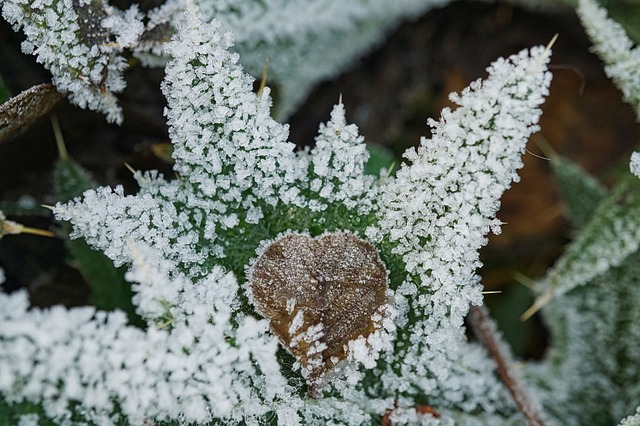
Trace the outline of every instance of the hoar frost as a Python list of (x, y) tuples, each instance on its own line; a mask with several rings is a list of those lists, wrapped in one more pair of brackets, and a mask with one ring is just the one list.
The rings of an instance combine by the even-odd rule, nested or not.
[[(432, 123), (433, 137), (405, 155), (409, 162), (384, 183), (362, 172), (368, 156), (355, 127), (346, 123), (343, 105), (337, 105), (311, 151), (296, 153), (288, 139), (288, 128), (271, 119), (269, 90), (254, 95), (251, 80), (238, 64), (238, 55), (230, 53), (231, 35), (219, 33), (218, 24), (205, 24), (192, 6), (169, 49), (173, 59), (168, 65), (163, 90), (168, 100), (167, 115), (178, 177), (170, 182), (155, 172), (135, 173), (141, 188), (137, 195), (125, 196), (122, 188), (90, 190), (82, 197), (53, 209), (58, 218), (72, 222), (75, 236), (81, 236), (119, 264), (133, 264), (134, 304), (148, 323), (145, 331), (126, 325), (124, 314), (95, 312), (92, 308), (29, 310), (25, 294), (0, 295), (2, 321), (0, 353), (1, 376), (2, 393), (16, 401), (43, 403), (46, 415), (62, 421), (75, 403), (89, 420), (122, 415), (134, 423), (141, 419), (180, 419), (197, 422), (218, 418), (228, 422), (249, 422), (275, 415), (281, 423), (369, 423), (378, 421), (389, 409), (410, 414), (402, 418), (429, 417), (414, 410), (426, 397), (446, 421), (477, 418), (478, 412), (491, 424), (517, 412), (494, 374), (494, 365), (480, 346), (464, 340), (463, 320), (470, 304), (483, 300), (475, 271), (480, 265), (477, 252), (489, 231), (500, 224), (494, 218), (502, 192), (516, 179), (527, 137), (538, 128), (539, 107), (549, 87), (549, 51), (538, 47), (494, 62), (485, 81), (478, 81), (453, 100), (460, 105), (455, 111), (444, 110), (442, 120)], [(348, 352), (359, 367), (337, 373), (316, 400), (305, 399), (300, 375), (278, 362), (276, 339), (248, 301), (246, 269), (258, 248), (281, 235), (307, 234), (314, 238), (334, 232), (348, 233), (374, 247), (389, 271), (389, 292), (374, 290), (375, 298), (393, 296), (394, 319), (376, 308), (366, 320), (398, 333), (395, 341), (370, 339), (366, 333), (347, 342)], [(300, 322), (295, 313), (285, 327), (293, 333), (302, 328), (318, 354), (324, 350), (318, 336), (330, 332), (334, 324)], [(293, 315), (301, 301), (299, 295), (285, 295), (282, 311)], [(54, 389), (53, 382), (65, 393), (53, 402), (43, 399)], [(61, 348), (74, 348), (67, 359)], [(85, 351), (99, 358), (82, 358)], [(132, 255), (131, 241), (140, 253)], [(120, 412), (112, 413), (117, 402)]]
[(315, 238), (302, 234), (287, 234), (259, 249), (260, 256), (251, 267), (249, 273), (251, 297), (261, 314), (269, 320), (271, 330), (279, 337), (284, 347), (295, 356), (302, 369), (303, 376), (309, 380), (310, 394), (317, 396), (325, 375), (345, 359), (362, 362), (366, 368), (374, 368), (381, 349), (390, 349), (390, 339), (395, 327), (393, 323), (395, 311), (391, 304), (391, 294), (387, 287), (387, 272), (374, 246), (350, 233), (331, 233)]
[[(187, 422), (206, 423), (215, 418), (227, 418), (234, 421), (261, 415), (273, 409), (273, 402), (285, 397), (292, 404), (286, 383), (275, 360), (276, 341), (265, 333), (267, 323), (246, 317), (236, 328), (231, 325), (231, 315), (237, 300), (237, 283), (232, 275), (215, 268), (207, 278), (195, 283), (180, 274), (174, 274), (175, 265), (158, 257), (154, 250), (142, 246), (134, 248), (134, 266), (127, 278), (134, 283), (136, 310), (148, 322), (146, 331), (127, 325), (126, 316), (121, 312), (105, 313), (88, 307), (69, 310), (59, 306), (43, 310), (29, 307), (26, 293), (20, 292), (11, 296), (0, 293), (0, 310), (2, 317), (0, 356), (3, 367), (0, 376), (0, 390), (10, 402), (30, 401), (42, 404), (46, 415), (61, 420), (69, 420), (75, 404), (79, 404), (86, 419), (101, 424), (126, 418), (130, 424), (143, 424), (146, 418), (180, 418)], [(161, 326), (169, 316), (170, 326)], [(234, 344), (227, 338), (233, 334)]]
[(102, 0), (47, 0), (34, 2), (25, 0), (6, 0), (0, 2), (3, 17), (17, 30), (22, 29), (28, 37), (22, 44), (22, 51), (27, 54), (35, 54), (38, 61), (51, 71), (53, 83), (58, 91), (67, 95), (72, 103), (82, 108), (87, 108), (104, 113), (108, 121), (118, 123), (122, 122), (122, 112), (114, 94), (123, 90), (126, 84), (121, 74), (127, 65), (126, 60), (122, 55), (123, 50), (135, 43), (143, 28), (136, 6), (126, 11), (121, 11), (110, 6), (106, 7)]
[(579, 0), (577, 12), (588, 34), (594, 43), (593, 49), (602, 59), (605, 63), (605, 71), (623, 93), (626, 101), (633, 106), (638, 119), (640, 119), (640, 47), (634, 46), (634, 42), (630, 39), (621, 25), (607, 16), (606, 10), (593, 0)]

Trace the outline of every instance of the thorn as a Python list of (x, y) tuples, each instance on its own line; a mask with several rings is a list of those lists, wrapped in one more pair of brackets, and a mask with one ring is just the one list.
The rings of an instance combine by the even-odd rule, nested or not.
[(42, 204), (41, 207), (48, 209), (52, 211), (56, 210), (55, 209), (55, 206), (47, 205)]
[(56, 114), (52, 113), (50, 117), (51, 122), (58, 151), (59, 156), (61, 161), (68, 161), (69, 157), (68, 154), (61, 129)]
[(342, 105), (343, 103), (343, 98), (342, 100), (343, 96), (341, 92), (339, 95), (338, 105)]
[(513, 273), (513, 277), (515, 281), (533, 291), (537, 291), (538, 285), (534, 280), (520, 272), (517, 271)]
[(387, 171), (385, 178), (389, 178), (391, 175), (396, 165), (396, 161), (392, 162)]
[(545, 52), (546, 53), (548, 53), (549, 52), (559, 36), (559, 33), (556, 33), (546, 47)]
[(257, 93), (258, 97), (261, 97), (263, 93), (264, 89), (266, 85), (268, 72), (269, 59), (267, 58), (266, 57), (262, 72), (260, 84)]
[(138, 172), (131, 166), (131, 165), (126, 162), (124, 164), (127, 169), (134, 175)]
[(540, 155), (534, 153), (527, 148), (525, 148), (526, 152), (531, 155), (535, 157), (536, 158), (547, 161), (551, 161), (551, 159), (547, 157)]
[(494, 290), (492, 291), (484, 291), (480, 293), (484, 295), (496, 294), (500, 294), (503, 292), (500, 290)]
[(522, 314), (520, 318), (522, 321), (526, 321), (530, 318), (548, 303), (553, 299), (553, 293), (552, 289), (547, 289), (543, 294), (536, 299), (533, 305)]
[(28, 227), (16, 222), (8, 220), (5, 220), (2, 226), (2, 233), (1, 235), (5, 234), (10, 235), (23, 234), (21, 233), (49, 237), (55, 237), (55, 234), (53, 232), (36, 228)]
[(537, 134), (534, 139), (534, 142), (542, 152), (547, 158), (545, 158), (553, 162), (557, 161), (559, 159), (559, 155), (553, 148), (550, 142), (541, 134)]

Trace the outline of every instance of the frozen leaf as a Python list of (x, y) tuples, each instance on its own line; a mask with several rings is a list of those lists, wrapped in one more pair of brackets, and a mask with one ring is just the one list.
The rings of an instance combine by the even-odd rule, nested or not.
[(314, 238), (307, 235), (293, 234), (286, 235), (267, 245), (251, 269), (250, 282), (253, 299), (262, 315), (268, 319), (272, 330), (280, 339), (284, 347), (296, 357), (301, 364), (303, 373), (310, 383), (311, 394), (316, 396), (323, 376), (339, 362), (350, 356), (354, 358), (355, 340), (364, 339), (361, 351), (374, 352), (370, 355), (374, 360), (383, 343), (374, 349), (365, 340), (380, 339), (385, 332), (383, 323), (390, 320), (390, 312), (386, 270), (373, 245), (351, 234), (337, 233)]
[(603, 185), (585, 171), (578, 165), (565, 158), (556, 155), (551, 157), (551, 163), (557, 182), (561, 197), (567, 206), (566, 214), (576, 228), (580, 228), (588, 223), (600, 203), (606, 196), (608, 191)]
[(576, 287), (587, 284), (595, 277), (620, 264), (632, 253), (636, 252), (640, 246), (640, 223), (637, 219), (640, 215), (640, 180), (636, 177), (629, 174), (623, 176), (612, 190), (610, 194), (598, 207), (589, 223), (583, 227), (578, 235), (567, 248), (562, 256), (548, 272), (539, 290), (540, 294), (532, 307), (523, 316), (527, 318), (547, 303), (551, 298), (558, 297)]
[(33, 2), (25, 0), (5, 0), (1, 3), (3, 17), (12, 24), (15, 30), (22, 29), (27, 37), (22, 46), (24, 53), (36, 55), (37, 61), (42, 63), (52, 73), (52, 82), (58, 91), (64, 95), (75, 105), (104, 113), (108, 121), (118, 123), (122, 122), (122, 113), (114, 94), (124, 90), (125, 84), (122, 74), (127, 65), (122, 53), (126, 46), (117, 43), (124, 42), (132, 42), (135, 38), (136, 27), (142, 32), (142, 24), (137, 22), (140, 18), (135, 8), (123, 12), (109, 6), (101, 0), (46, 0)]
[(516, 170), (522, 166), (521, 156), (529, 136), (538, 129), (537, 123), (541, 112), (539, 108), (548, 92), (551, 76), (547, 69), (550, 53), (548, 49), (538, 47), (497, 61), (488, 69), (490, 77), (473, 83), (459, 95), (450, 98), (460, 106), (453, 111), (445, 109), (439, 122), (431, 121), (433, 135), (431, 139), (423, 139), (417, 150), (408, 150), (404, 157), (410, 162), (401, 166), (394, 179), (383, 187), (378, 205), (379, 229), (368, 229), (367, 236), (382, 239), (405, 264), (405, 277), (396, 290), (396, 299), (405, 300), (406, 306), (400, 309), (399, 322), (403, 325), (396, 341), (396, 356), (390, 361), (383, 378), (386, 388), (406, 389), (407, 378), (411, 378), (415, 391), (431, 395), (454, 395), (482, 405), (489, 394), (476, 394), (457, 380), (450, 380), (452, 375), (468, 376), (468, 381), (478, 380), (478, 366), (466, 365), (462, 359), (471, 355), (469, 349), (464, 346), (459, 331), (470, 304), (481, 304), (481, 287), (475, 271), (479, 266), (478, 249), (486, 243), (486, 234), (491, 230), (498, 233), (500, 223), (495, 218), (501, 196), (513, 180), (518, 181)]
[(0, 142), (18, 133), (47, 113), (63, 98), (51, 84), (36, 85), (3, 103), (0, 104)]
[(594, 43), (594, 50), (602, 59), (605, 63), (605, 71), (623, 93), (625, 99), (634, 109), (639, 120), (640, 118), (640, 50), (627, 35), (623, 27), (618, 23), (608, 17), (605, 9), (599, 6), (595, 0), (579, 0), (577, 12), (587, 32)]
[(583, 285), (574, 288), (549, 302), (541, 312), (550, 328), (552, 343), (543, 362), (531, 364), (525, 368), (526, 377), (554, 424), (576, 426), (588, 424), (599, 425), (615, 424), (634, 410), (640, 398), (640, 389), (637, 385), (640, 368), (640, 311), (637, 306), (640, 295), (640, 257), (636, 251), (619, 266), (613, 266)]

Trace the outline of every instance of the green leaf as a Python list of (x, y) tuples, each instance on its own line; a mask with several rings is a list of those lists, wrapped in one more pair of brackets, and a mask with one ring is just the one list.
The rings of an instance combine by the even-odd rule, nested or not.
[(545, 362), (530, 367), (534, 375), (529, 379), (536, 382), (540, 390), (536, 392), (542, 399), (546, 413), (556, 418), (556, 424), (571, 425), (611, 425), (633, 412), (640, 398), (640, 387), (637, 382), (640, 372), (640, 282), (640, 254), (636, 252), (628, 256), (622, 265), (612, 267), (583, 286), (577, 287), (552, 301), (543, 311), (545, 321), (549, 324), (552, 340)]
[(640, 188), (640, 179), (627, 172), (615, 186), (608, 197), (599, 205), (593, 217), (584, 227), (562, 256), (550, 270), (542, 283), (542, 291), (533, 306), (523, 315), (526, 319), (553, 298), (561, 295), (576, 287), (584, 285), (611, 268), (619, 265), (632, 253), (636, 252), (640, 244)]
[(556, 178), (558, 189), (563, 200), (566, 204), (566, 215), (576, 228), (582, 228), (592, 217), (598, 206), (607, 195), (607, 189), (598, 181), (578, 165), (568, 159), (555, 155), (551, 161), (552, 168)]
[[(131, 299), (133, 295), (130, 284), (125, 280), (124, 275), (126, 271), (124, 267), (116, 268), (111, 260), (102, 253), (94, 250), (81, 238), (71, 240), (67, 237), (65, 244), (72, 258), (70, 262), (82, 275), (90, 287), (91, 291), (91, 304), (102, 310), (110, 310), (121, 309), (127, 313), (132, 324), (143, 325), (143, 320), (137, 316)], [(86, 170), (69, 158), (58, 160), (54, 172), (54, 187), (58, 199), (63, 202), (79, 196), (85, 191), (97, 186)], [(68, 222), (61, 225), (67, 236), (71, 231), (71, 226)]]
[(633, 39), (636, 43), (640, 43), (640, 3), (635, 0), (600, 0), (600, 4), (605, 7), (612, 18), (623, 26), (629, 37)]

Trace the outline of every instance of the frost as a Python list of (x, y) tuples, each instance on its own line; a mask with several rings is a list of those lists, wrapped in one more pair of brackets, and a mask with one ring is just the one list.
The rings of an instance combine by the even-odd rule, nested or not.
[[(321, 125), (315, 146), (311, 152), (311, 164), (313, 171), (319, 178), (312, 182), (311, 189), (319, 194), (321, 199), (326, 200), (326, 204), (341, 203), (350, 208), (358, 207), (358, 212), (367, 213), (372, 209), (372, 202), (375, 198), (375, 194), (370, 193), (378, 189), (374, 186), (374, 177), (364, 175), (364, 165), (369, 157), (363, 137), (359, 135), (355, 125), (347, 125), (343, 104), (338, 104), (333, 109), (329, 123)], [(366, 198), (362, 194), (367, 194)]]
[[(464, 394), (480, 387), (468, 387), (462, 382), (478, 380), (472, 377), (481, 372), (470, 364), (466, 372), (456, 370), (465, 351), (459, 331), (470, 303), (480, 304), (482, 299), (480, 285), (474, 271), (480, 266), (477, 251), (485, 242), (499, 205), (500, 196), (517, 177), (516, 170), (523, 165), (520, 158), (530, 134), (537, 130), (539, 107), (548, 91), (551, 76), (546, 69), (550, 51), (538, 47), (495, 62), (488, 70), (490, 78), (474, 83), (460, 95), (454, 95), (450, 98), (460, 106), (454, 111), (445, 109), (439, 122), (431, 122), (434, 137), (422, 140), (418, 151), (410, 150), (404, 156), (412, 163), (399, 168), (395, 180), (383, 187), (379, 215), (382, 235), (394, 243), (394, 252), (401, 256), (406, 266), (407, 277), (403, 286), (411, 314), (418, 318), (412, 333), (403, 335), (396, 344), (397, 357), (383, 376), (385, 387), (399, 390), (406, 389), (406, 377), (413, 377), (415, 387), (432, 396), (436, 390), (449, 396), (470, 397)], [(488, 396), (475, 394), (471, 399), (479, 404)], [(452, 380), (452, 376), (469, 378)]]
[[(76, 403), (81, 404), (86, 419), (97, 423), (126, 418), (130, 424), (142, 424), (147, 419), (182, 418), (189, 422), (206, 423), (217, 417), (234, 421), (253, 416), (261, 417), (278, 404), (273, 402), (284, 398), (293, 403), (275, 357), (276, 342), (266, 334), (266, 323), (247, 317), (235, 329), (230, 320), (238, 286), (233, 275), (218, 269), (202, 281), (193, 283), (181, 274), (171, 274), (176, 265), (157, 257), (157, 252), (143, 246), (135, 247), (135, 265), (128, 278), (135, 282), (136, 298), (140, 313), (150, 321), (145, 331), (127, 325), (123, 312), (97, 312), (92, 308), (65, 309), (57, 306), (46, 310), (29, 309), (26, 293), (0, 294), (0, 309), (3, 325), (0, 329), (0, 363), (3, 367), (0, 382), (0, 391), (12, 402), (27, 400), (41, 403), (48, 417), (64, 420)], [(170, 327), (154, 322), (161, 310), (157, 306), (169, 306)], [(252, 394), (260, 397), (252, 404), (237, 404)], [(57, 395), (54, 400), (45, 397), (51, 394)], [(118, 401), (118, 411), (113, 401)]]
[(87, 108), (104, 113), (108, 121), (118, 123), (122, 122), (122, 113), (114, 94), (120, 92), (126, 87), (122, 74), (127, 65), (122, 53), (124, 48), (134, 43), (141, 30), (137, 9), (133, 8), (126, 12), (121, 12), (114, 8), (105, 6), (101, 0), (93, 0), (85, 2), (77, 0), (51, 0), (35, 2), (24, 0), (5, 0), (1, 3), (3, 17), (12, 24), (15, 30), (22, 29), (27, 36), (27, 40), (22, 44), (23, 53), (36, 55), (37, 60), (51, 71), (53, 83), (58, 91), (68, 96), (70, 101), (81, 108)]
[(587, 32), (594, 43), (594, 50), (602, 59), (605, 63), (605, 71), (623, 93), (625, 99), (634, 109), (639, 120), (640, 118), (640, 48), (635, 47), (621, 25), (607, 17), (606, 10), (601, 7), (593, 0), (579, 0), (577, 12)]
[(629, 416), (623, 419), (619, 424), (619, 426), (636, 426), (640, 425), (640, 408), (639, 406), (636, 410), (636, 414), (632, 415)]
[[(513, 417), (515, 409), (495, 376), (495, 367), (480, 346), (465, 341), (463, 320), (470, 304), (483, 301), (475, 270), (480, 266), (477, 250), (499, 223), (494, 217), (503, 192), (516, 177), (527, 137), (535, 130), (550, 80), (546, 67), (550, 53), (541, 46), (495, 62), (489, 69), (489, 77), (452, 98), (461, 106), (454, 111), (444, 110), (441, 122), (432, 122), (433, 137), (405, 155), (409, 162), (384, 181), (363, 175), (367, 152), (355, 126), (347, 124), (343, 105), (335, 106), (329, 122), (320, 129), (315, 148), (296, 153), (288, 139), (288, 128), (271, 119), (269, 90), (257, 96), (232, 47), (232, 37), (216, 23), (206, 24), (192, 5), (166, 51), (172, 55), (163, 85), (177, 178), (168, 181), (156, 172), (136, 173), (140, 192), (125, 196), (123, 188), (91, 190), (69, 203), (54, 206), (55, 217), (72, 222), (74, 231), (119, 264), (134, 265), (127, 278), (134, 281), (136, 310), (149, 324), (144, 331), (125, 324), (123, 315), (59, 309), (26, 311), (24, 296), (3, 296), (3, 303), (22, 303), (18, 309), (2, 309), (26, 327), (35, 327), (24, 353), (27, 365), (36, 363), (32, 355), (41, 348), (47, 354), (37, 362), (71, 390), (45, 411), (58, 419), (75, 402), (93, 422), (111, 415), (115, 402), (132, 424), (144, 417), (198, 422), (219, 417), (231, 422), (259, 422), (275, 415), (284, 422), (370, 424), (396, 408), (408, 420), (433, 421), (416, 409), (425, 397), (442, 415), (442, 424), (478, 417), (489, 420)], [(53, 384), (24, 370), (6, 372), (13, 387), (28, 381), (31, 385), (15, 395), (40, 404)], [(261, 264), (277, 241), (302, 237), (323, 241), (321, 251), (299, 244), (287, 250), (275, 247), (273, 259)], [(78, 350), (48, 370), (49, 354), (62, 344)], [(95, 368), (95, 381), (76, 380), (75, 368), (87, 368)], [(61, 317), (60, 339), (51, 339), (49, 325), (54, 314)], [(8, 364), (17, 347), (4, 345), (0, 365)], [(266, 271), (262, 295), (255, 289), (259, 271)], [(118, 358), (115, 346), (127, 347), (127, 359)], [(285, 350), (276, 358), (277, 336)], [(370, 268), (359, 258), (378, 259)], [(359, 244), (368, 248), (362, 254), (351, 247)], [(98, 356), (77, 361), (83, 352)]]
[(121, 47), (131, 47), (137, 44), (144, 31), (144, 26), (142, 22), (143, 15), (139, 11), (137, 5), (133, 5), (127, 10), (121, 13), (116, 13), (105, 18), (101, 23), (102, 27), (110, 31), (111, 34), (115, 35), (115, 43)]
[(26, 414), (20, 416), (19, 422), (17, 426), (37, 426), (40, 424), (39, 420), (39, 416), (36, 414)]
[(633, 152), (631, 156), (630, 165), (630, 169), (631, 173), (640, 178), (640, 153), (638, 152)]
[[(310, 3), (304, 0), (229, 1), (197, 0), (205, 21), (219, 20), (223, 31), (232, 31), (236, 40), (236, 49), (240, 54), (243, 65), (252, 75), (259, 75), (267, 59), (269, 63), (269, 75), (278, 85), (282, 99), (277, 112), (280, 117), (287, 117), (300, 105), (315, 84), (336, 75), (382, 40), (383, 36), (404, 19), (420, 16), (428, 10), (446, 4), (450, 0), (399, 0), (392, 2), (381, 0), (356, 0), (347, 2), (340, 0), (323, 0)], [(175, 21), (185, 6), (186, 0), (170, 0), (150, 13), (154, 23), (149, 25), (149, 31)], [(150, 44), (141, 48), (144, 59), (154, 61), (143, 53), (147, 46), (157, 54), (162, 52), (157, 45)]]

